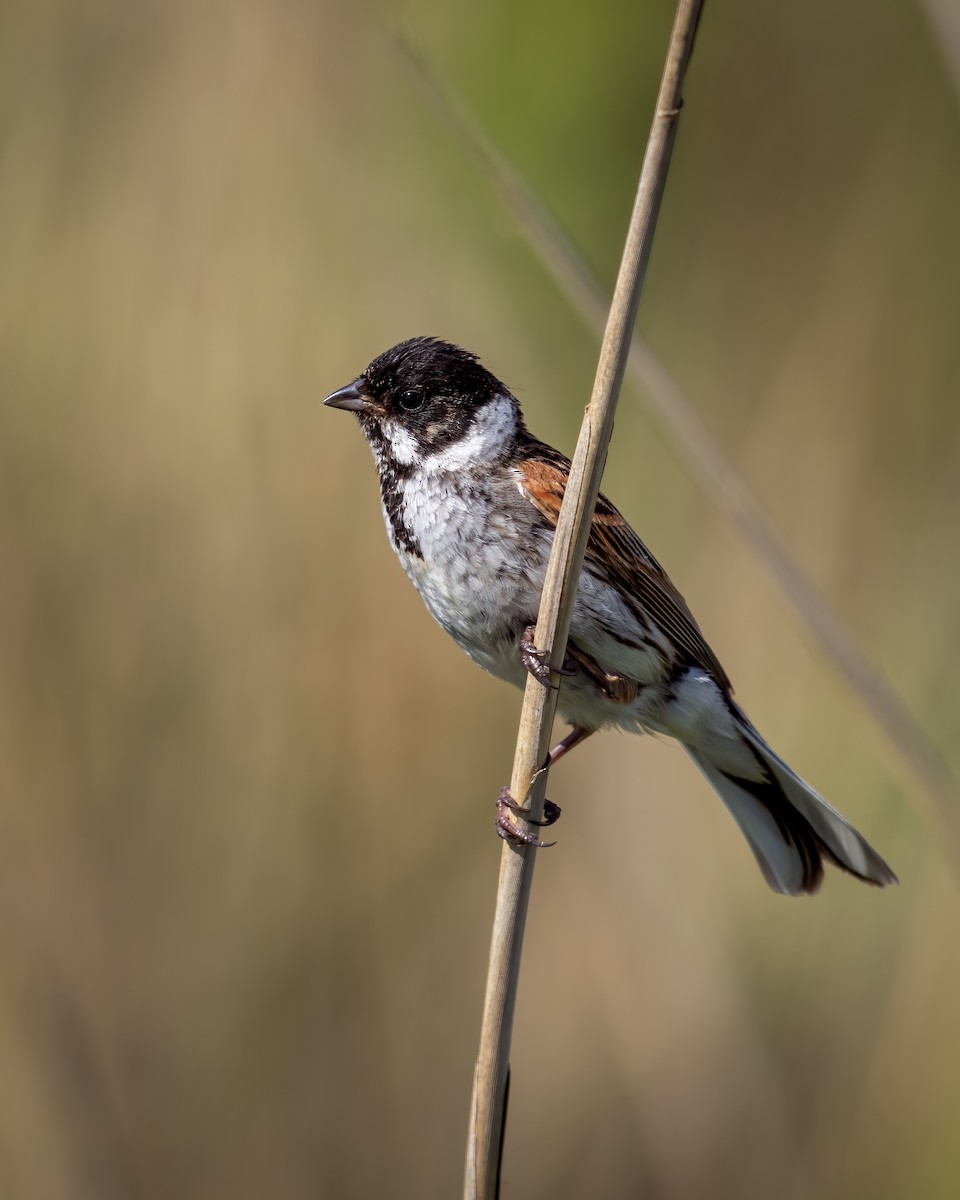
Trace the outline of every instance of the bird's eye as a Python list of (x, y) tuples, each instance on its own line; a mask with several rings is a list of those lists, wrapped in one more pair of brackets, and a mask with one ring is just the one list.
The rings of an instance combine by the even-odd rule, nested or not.
[(423, 393), (413, 390), (406, 390), (400, 394), (398, 403), (401, 409), (408, 412), (415, 411), (422, 407), (424, 400)]

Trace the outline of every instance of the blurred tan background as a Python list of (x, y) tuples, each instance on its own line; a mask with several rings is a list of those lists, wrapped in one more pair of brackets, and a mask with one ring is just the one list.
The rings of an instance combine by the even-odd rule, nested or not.
[[(318, 405), (386, 345), (419, 332), (461, 340), (516, 389), (538, 434), (571, 449), (598, 349), (477, 167), (392, 49), (387, 27), (411, 33), (490, 138), (532, 182), (609, 287), (617, 267), (672, 7), (527, 3), (366, 5), (10, 0), (0, 19), (0, 1195), (11, 1200), (457, 1196), (500, 844), (492, 834), (493, 800), (509, 773), (520, 695), (479, 673), (431, 623), (388, 550), (370, 456), (353, 422)], [(604, 484), (678, 581), (734, 679), (739, 698), (779, 751), (865, 830), (903, 877), (901, 888), (880, 894), (832, 872), (817, 900), (790, 902), (769, 893), (730, 819), (678, 748), (649, 739), (598, 737), (556, 772), (549, 794), (565, 808), (557, 847), (539, 861), (518, 1011), (504, 1197), (955, 1198), (960, 1190), (960, 967), (956, 867), (931, 809), (737, 532), (712, 507), (628, 388)], [(719, 441), (763, 500), (806, 572), (958, 770), (960, 416), (960, 108), (932, 32), (912, 3), (775, 5), (707, 4), (640, 323)]]

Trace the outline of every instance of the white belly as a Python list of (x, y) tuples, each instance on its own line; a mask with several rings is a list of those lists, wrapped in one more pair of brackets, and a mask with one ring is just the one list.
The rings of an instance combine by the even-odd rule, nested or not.
[[(552, 534), (531, 504), (511, 485), (471, 482), (469, 493), (459, 477), (416, 474), (402, 484), (403, 517), (420, 553), (415, 553), (390, 532), (394, 550), (433, 618), (482, 669), (521, 688), (527, 681), (517, 642), (526, 626), (535, 624)], [(615, 725), (634, 730), (655, 725), (664, 699), (665, 655), (643, 641), (653, 630), (642, 629), (620, 594), (588, 568), (582, 573), (570, 638), (597, 663), (626, 675), (643, 685), (634, 705), (615, 704), (601, 694), (594, 681), (581, 674), (563, 681), (558, 707), (565, 718), (590, 727)]]

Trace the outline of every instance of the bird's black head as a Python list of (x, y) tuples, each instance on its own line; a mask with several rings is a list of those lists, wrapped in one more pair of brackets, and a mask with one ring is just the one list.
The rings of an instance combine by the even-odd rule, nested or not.
[(487, 459), (498, 442), (506, 452), (520, 419), (517, 404), (504, 385), (479, 363), (477, 356), (459, 347), (436, 338), (420, 336), (404, 341), (376, 357), (355, 381), (326, 398), (325, 404), (357, 413), (367, 438), (375, 445), (389, 443), (395, 457), (408, 457), (415, 453), (427, 459), (464, 440), (472, 432), (481, 412), (485, 419), (496, 417), (489, 446), (482, 447)]

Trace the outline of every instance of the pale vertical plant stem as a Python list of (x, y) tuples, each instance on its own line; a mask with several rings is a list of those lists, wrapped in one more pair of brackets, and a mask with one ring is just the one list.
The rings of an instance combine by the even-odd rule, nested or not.
[[(679, 0), (631, 220), (602, 344), (592, 395), (586, 410), (554, 538), (537, 621), (537, 646), (547, 652), (554, 667), (563, 663), (579, 576), (610, 438), (642, 286), (649, 257), (682, 102), (682, 88), (703, 0)], [(478, 1055), (468, 1129), (464, 1193), (466, 1200), (494, 1200), (497, 1194), (512, 1028), (525, 923), (536, 853), (535, 847), (504, 844), (503, 849)], [(510, 788), (513, 796), (527, 803), (530, 816), (538, 820), (543, 811), (547, 772), (539, 769), (546, 760), (558, 694), (530, 677), (526, 685)]]

